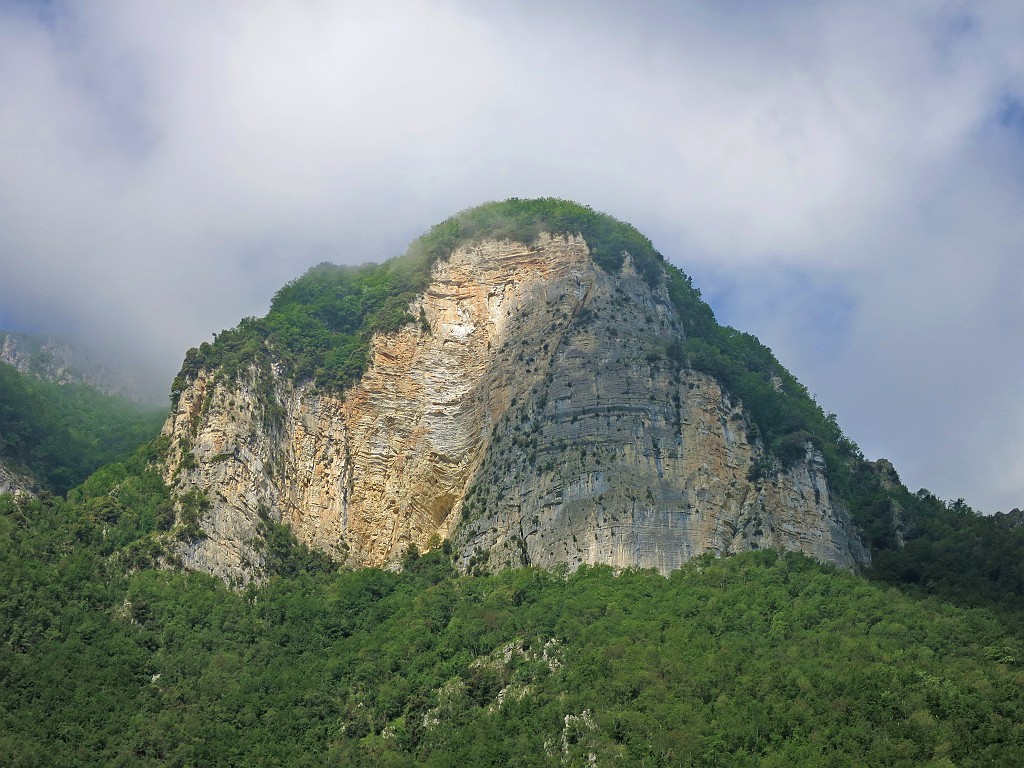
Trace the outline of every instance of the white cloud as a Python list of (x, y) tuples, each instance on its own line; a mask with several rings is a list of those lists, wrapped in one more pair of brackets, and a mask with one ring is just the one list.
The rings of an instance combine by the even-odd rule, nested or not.
[(0, 299), (4, 316), (41, 329), (68, 328), (112, 340), (168, 378), (186, 348), (247, 314), (263, 313), (273, 290), (317, 260), (358, 261), (388, 257), (437, 219), (485, 199), (534, 195), (570, 196), (635, 223), (677, 264), (707, 279), (724, 318), (762, 335), (868, 452), (889, 453), (908, 480), (992, 510), (1023, 504), (1021, 372), (1021, 205), (1024, 200), (1024, 142), (1021, 126), (997, 120), (1014, 98), (1024, 101), (1024, 12), (1013, 3), (586, 3), (482, 5), (459, 2), (187, 2), (159, 5), (107, 2), (55, 4), (43, 19), (31, 4), (0, 5)]

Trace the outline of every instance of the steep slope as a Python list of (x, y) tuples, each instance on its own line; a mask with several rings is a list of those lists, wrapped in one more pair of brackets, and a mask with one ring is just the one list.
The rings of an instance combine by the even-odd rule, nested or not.
[(445, 222), (415, 244), (405, 258), (360, 271), (321, 267), (280, 291), (268, 319), (250, 320), (190, 354), (173, 390), (177, 404), (163, 431), (171, 442), (164, 474), (180, 494), (198, 490), (204, 501), (186, 522), (179, 553), (184, 565), (242, 582), (261, 577), (262, 537), (269, 522), (285, 522), (303, 542), (353, 566), (395, 564), (410, 545), (422, 550), (450, 536), (464, 568), (595, 563), (673, 570), (695, 555), (766, 547), (799, 550), (848, 568), (869, 561), (845, 507), (830, 485), (824, 451), (846, 450), (808, 432), (800, 419), (781, 432), (743, 404), (745, 394), (763, 410), (806, 400), (806, 394), (759, 344), (746, 355), (762, 368), (756, 386), (740, 378), (728, 389), (729, 360), (705, 340), (719, 328), (697, 292), (633, 228), (574, 204), (547, 200), (490, 204)]
[(843, 504), (837, 503), (828, 486), (822, 454), (808, 441), (803, 442), (804, 453), (788, 466), (758, 476), (757, 467), (771, 462), (760, 440), (751, 432), (751, 414), (710, 375), (672, 362), (666, 351), (682, 336), (675, 310), (661, 286), (653, 291), (627, 261), (618, 275), (590, 268), (575, 320), (559, 333), (545, 332), (520, 340), (520, 348), (539, 350), (525, 358), (532, 377), (519, 400), (496, 424), (480, 470), (475, 475), (455, 538), (465, 564), (471, 559), (499, 566), (607, 563), (619, 567), (656, 568), (665, 574), (701, 552), (729, 553), (765, 547), (800, 551), (849, 568), (868, 561)]
[(71, 384), (87, 386), (103, 394), (117, 396), (135, 402), (149, 404), (139, 383), (128, 374), (98, 363), (80, 350), (68, 344), (50, 338), (22, 333), (0, 331), (0, 362), (10, 365), (23, 374), (44, 381), (60, 384)]
[(123, 458), (157, 434), (166, 414), (166, 409), (147, 409), (123, 398), (104, 394), (87, 385), (49, 382), (19, 371), (7, 364), (0, 363), (0, 476), (0, 492), (41, 489), (62, 494), (83, 481), (91, 473), (103, 465)]

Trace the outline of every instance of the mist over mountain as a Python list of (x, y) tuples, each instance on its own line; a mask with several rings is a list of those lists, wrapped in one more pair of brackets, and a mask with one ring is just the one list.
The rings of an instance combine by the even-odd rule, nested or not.
[(84, 385), (106, 395), (114, 395), (144, 405), (164, 404), (163, 394), (156, 395), (155, 383), (139, 372), (132, 370), (132, 361), (121, 357), (113, 367), (94, 359), (79, 347), (56, 339), (0, 330), (0, 362), (12, 366), (20, 373), (44, 381), (60, 384)]
[(140, 391), (127, 375), (96, 364), (77, 349), (48, 339), (0, 332), (0, 493), (64, 494), (102, 466), (129, 456), (140, 444), (154, 439), (167, 409), (134, 398)]
[(1021, 217), (1022, 11), (1014, 4), (783, 3), (646, 3), (628, 10), (610, 3), (492, 6), (407, 0), (377, 9), (272, 3), (249, 9), (223, 1), (170, 6), (16, 1), (0, 4), (0, 109), (5, 118), (0, 153), (0, 328), (63, 335), (143, 365), (165, 390), (185, 351), (246, 316), (264, 316), (274, 290), (319, 262), (385, 261), (436, 220), (482, 200), (551, 195), (584, 201), (634, 222), (694, 278), (721, 321), (754, 333), (779, 355), (868, 455), (892, 457), (909, 483), (992, 512), (1019, 506), (1024, 492), (1024, 406), (1020, 398), (1022, 325)]

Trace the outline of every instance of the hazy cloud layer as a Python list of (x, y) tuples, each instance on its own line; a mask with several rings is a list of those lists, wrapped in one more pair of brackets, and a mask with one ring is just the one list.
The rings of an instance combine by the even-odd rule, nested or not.
[(1024, 59), (1024, 11), (1018, 2), (881, 2), (503, 3), (501, 11), (470, 2), (316, 2), (0, 2), (0, 324), (78, 334), (135, 358), (168, 382), (186, 349), (249, 314), (263, 314), (275, 289), (317, 261), (360, 262), (399, 254), (410, 239), (452, 212), (491, 198), (549, 195), (573, 198), (632, 222), (702, 286), (722, 320), (762, 337), (871, 457), (890, 456), (908, 483), (994, 511), (1024, 504)]

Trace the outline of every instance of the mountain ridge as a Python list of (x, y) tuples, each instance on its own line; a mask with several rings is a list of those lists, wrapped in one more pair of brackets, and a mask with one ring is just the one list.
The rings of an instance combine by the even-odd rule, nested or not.
[[(207, 533), (180, 545), (185, 562), (228, 578), (259, 578), (260, 518), (290, 525), (302, 541), (353, 565), (397, 563), (404, 549), (455, 536), (467, 549), (459, 556), (464, 568), (480, 567), (481, 556), (495, 554), (494, 566), (597, 562), (671, 570), (696, 553), (757, 547), (798, 548), (851, 568), (868, 562), (842, 493), (871, 470), (834, 422), (756, 338), (719, 326), (687, 276), (667, 262), (635, 228), (573, 202), (546, 199), (485, 204), (445, 220), (391, 262), (354, 268), (319, 265), (277, 292), (266, 319), (249, 318), (189, 353), (173, 387), (174, 410), (163, 432), (172, 441), (164, 475), (180, 492), (204, 492), (211, 504), (199, 527)], [(530, 448), (516, 455), (517, 487), (519, 512), (495, 512), (496, 537), (466, 536), (474, 474), (494, 465), (490, 440), (511, 408), (520, 420), (504, 437), (558, 421), (541, 389), (563, 385), (561, 400), (572, 402), (573, 376), (583, 376), (587, 358), (627, 366), (612, 386), (622, 389), (601, 405), (602, 372), (596, 369), (579, 397), (597, 399), (574, 416), (604, 440), (618, 480), (607, 487), (600, 454), (574, 454), (580, 477), (550, 471), (567, 463), (554, 455), (540, 469)], [(563, 511), (549, 520), (561, 533), (531, 552), (527, 528), (556, 507)], [(652, 478), (644, 490), (633, 492), (629, 461), (647, 466)], [(590, 340), (556, 362), (552, 349), (581, 333)], [(628, 526), (596, 510), (605, 503), (630, 507)], [(637, 439), (625, 438), (626, 425), (595, 417), (601, 408), (627, 420)], [(708, 396), (693, 410), (684, 394), (696, 386)], [(631, 317), (622, 327), (594, 317), (597, 312)], [(566, 524), (567, 504), (590, 523)], [(565, 488), (586, 488), (585, 499), (565, 500)], [(603, 529), (609, 533), (605, 543), (579, 544)], [(701, 463), (701, 452), (722, 457), (714, 469)], [(646, 400), (619, 409), (643, 387)], [(371, 410), (358, 413), (351, 401), (360, 399)], [(683, 372), (689, 371), (686, 391), (678, 387)], [(484, 500), (495, 511), (504, 498)], [(473, 426), (458, 427), (461, 412)]]

